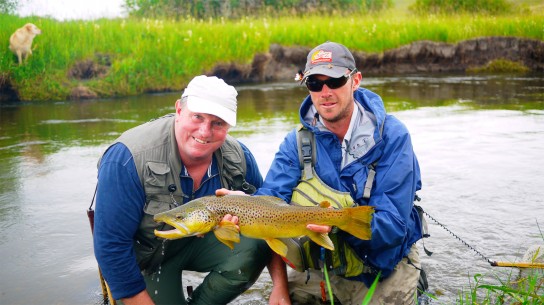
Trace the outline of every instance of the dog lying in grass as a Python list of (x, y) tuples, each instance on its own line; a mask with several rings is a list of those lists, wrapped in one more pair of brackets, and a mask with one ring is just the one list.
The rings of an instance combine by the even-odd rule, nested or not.
[(33, 40), (35, 36), (41, 34), (41, 30), (35, 25), (31, 23), (27, 23), (22, 27), (18, 29), (11, 35), (10, 40), (10, 50), (17, 56), (19, 65), (21, 65), (32, 53), (31, 47)]

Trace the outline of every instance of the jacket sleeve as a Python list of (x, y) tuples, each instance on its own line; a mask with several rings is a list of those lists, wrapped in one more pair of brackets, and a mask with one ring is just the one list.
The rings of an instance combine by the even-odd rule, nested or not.
[(287, 134), (287, 135), (281, 144), (269, 169), (262, 187), (257, 190), (256, 195), (264, 195), (275, 196), (280, 198), (287, 202), (290, 202), (292, 194), (292, 189), (297, 185), (301, 175), (301, 171), (299, 165), (296, 138), (296, 132), (295, 130)]
[(96, 202), (94, 233), (94, 252), (101, 271), (111, 290), (113, 297), (117, 299), (132, 296), (145, 289), (146, 285), (139, 269), (133, 247), (134, 236), (143, 215), (143, 208), (145, 201), (145, 196), (130, 151), (122, 144), (118, 143), (109, 148), (102, 158), (98, 172), (98, 184)]
[(370, 199), (369, 205), (376, 207), (372, 223), (372, 237), (370, 241), (363, 241), (351, 236), (347, 237), (348, 242), (368, 259), (370, 263), (381, 270), (384, 276), (388, 275), (396, 265), (409, 251), (409, 242), (414, 240), (409, 236), (416, 233), (416, 223), (412, 217), (413, 202), (415, 193), (420, 187), (420, 175), (418, 163), (412, 145), (410, 136), (405, 126), (398, 119), (388, 115), (383, 134), (383, 153), (378, 162), (374, 186)]

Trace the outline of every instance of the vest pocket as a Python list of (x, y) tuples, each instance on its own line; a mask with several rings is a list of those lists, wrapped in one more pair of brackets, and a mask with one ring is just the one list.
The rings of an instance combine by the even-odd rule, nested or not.
[(153, 162), (147, 162), (146, 165), (145, 177), (144, 179), (146, 186), (146, 192), (148, 185), (152, 189), (155, 187), (161, 188), (165, 186), (167, 181), (167, 178), (170, 172), (170, 168), (167, 163)]

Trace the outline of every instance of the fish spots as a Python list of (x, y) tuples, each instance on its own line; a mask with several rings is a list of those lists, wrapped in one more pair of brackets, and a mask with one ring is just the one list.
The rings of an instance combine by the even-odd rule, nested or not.
[[(219, 240), (232, 248), (237, 241), (231, 236), (241, 234), (251, 238), (265, 239), (269, 245), (271, 241), (280, 238), (296, 237), (310, 235), (311, 231), (306, 228), (306, 224), (313, 224), (335, 226), (361, 239), (370, 239), (370, 222), (373, 211), (371, 207), (356, 207), (337, 210), (318, 207), (305, 207), (289, 205), (278, 198), (269, 196), (224, 195), (220, 197), (212, 196), (202, 197), (167, 212), (156, 218), (178, 228), (182, 226), (167, 215), (174, 213), (186, 213), (182, 224), (188, 228), (188, 233), (183, 236), (179, 234), (173, 237), (181, 238), (196, 233), (203, 234), (213, 230)], [(223, 223), (219, 225), (226, 214), (237, 216), (239, 220), (238, 224), (239, 230)], [(313, 240), (318, 238), (313, 236)]]

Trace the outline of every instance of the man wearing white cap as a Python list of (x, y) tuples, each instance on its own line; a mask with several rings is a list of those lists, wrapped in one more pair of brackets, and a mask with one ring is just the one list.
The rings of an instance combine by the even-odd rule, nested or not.
[[(196, 198), (214, 194), (217, 189), (224, 188), (253, 193), (262, 183), (262, 177), (253, 156), (245, 146), (227, 134), (230, 126), (236, 126), (237, 91), (220, 79), (203, 75), (195, 77), (184, 91), (181, 99), (175, 102), (175, 114), (162, 117), (131, 129), (122, 134), (106, 151), (99, 162), (94, 231), (94, 244), (97, 261), (114, 299), (120, 300), (125, 304), (226, 304), (250, 287), (256, 280), (270, 259), (271, 253), (265, 241), (241, 237), (241, 242), (232, 250), (219, 242), (213, 234), (170, 240), (158, 239), (154, 234), (155, 229), (164, 230), (164, 224), (153, 222), (153, 215), (173, 208)], [(208, 273), (202, 284), (197, 287), (187, 300), (184, 296), (181, 277), (183, 269)], [(237, 216), (226, 215), (224, 220), (237, 223)]]

